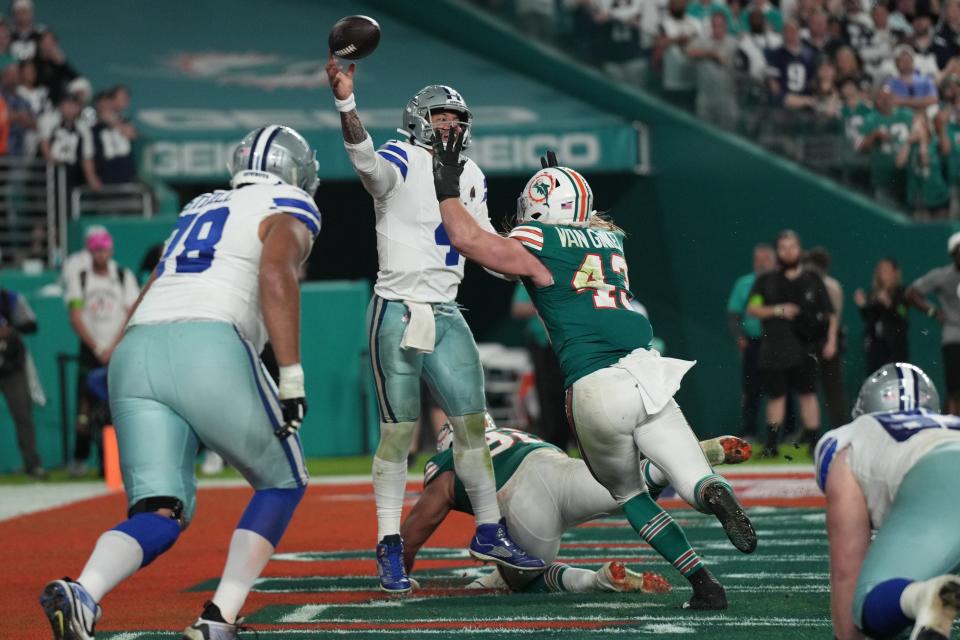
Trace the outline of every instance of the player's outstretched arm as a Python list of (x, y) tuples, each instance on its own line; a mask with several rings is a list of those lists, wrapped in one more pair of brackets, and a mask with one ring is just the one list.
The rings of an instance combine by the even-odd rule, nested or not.
[(294, 433), (300, 426), (306, 411), (304, 380), (300, 355), (300, 296), (298, 275), (300, 266), (309, 254), (312, 244), (312, 237), (306, 226), (294, 217), (282, 213), (265, 218), (260, 227), (260, 236), (263, 243), (259, 273), (260, 303), (268, 335), (280, 368), (279, 397), (285, 423), (276, 429), (278, 437), (284, 438)]
[(408, 574), (412, 570), (415, 560), (416, 554), (446, 517), (454, 504), (453, 494), (454, 476), (453, 471), (446, 471), (438, 476), (425, 487), (423, 492), (401, 525), (400, 534), (404, 541), (404, 561)]
[(865, 497), (847, 462), (847, 452), (843, 450), (831, 464), (826, 486), (827, 510), (827, 528), (830, 556), (831, 610), (835, 637), (839, 640), (859, 640), (865, 638), (856, 627), (853, 617), (852, 606), (857, 582), (863, 561), (870, 543), (870, 520)]
[(552, 285), (553, 281), (550, 271), (523, 247), (519, 241), (501, 236), (483, 229), (461, 203), (459, 181), (464, 162), (460, 158), (464, 132), (450, 131), (446, 145), (438, 135), (434, 143), (434, 181), (444, 227), (453, 246), (465, 257), (487, 268), (502, 274), (532, 278), (535, 284), (540, 287)]
[(345, 70), (339, 65), (331, 51), (326, 68), (329, 82), (335, 98), (335, 106), (340, 113), (342, 133), (348, 157), (367, 191), (375, 198), (383, 197), (392, 190), (399, 180), (398, 170), (376, 153), (372, 140), (364, 127), (356, 109), (356, 103), (353, 91), (353, 76), (357, 65), (352, 64)]

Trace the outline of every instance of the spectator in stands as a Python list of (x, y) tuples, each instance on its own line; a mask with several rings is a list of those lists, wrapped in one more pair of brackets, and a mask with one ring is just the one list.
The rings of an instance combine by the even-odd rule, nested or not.
[(782, 44), (782, 37), (777, 33), (768, 29), (763, 13), (759, 10), (752, 10), (747, 17), (748, 29), (742, 33), (739, 41), (738, 68), (755, 81), (767, 82), (768, 73), (767, 56), (766, 52), (779, 48)]
[(753, 251), (753, 270), (737, 279), (734, 284), (729, 297), (727, 307), (728, 328), (735, 341), (741, 357), (741, 438), (753, 437), (757, 436), (757, 419), (762, 393), (759, 366), (759, 358), (762, 330), (761, 320), (746, 313), (750, 294), (757, 277), (776, 268), (776, 258), (773, 248), (767, 244), (757, 244)]
[(871, 110), (866, 98), (853, 77), (848, 76), (839, 81), (841, 104), (840, 116), (845, 140), (850, 143), (849, 149), (856, 150), (861, 138), (861, 129), (865, 119)]
[(902, 39), (910, 39), (913, 35), (913, 29), (912, 25), (913, 19), (916, 13), (916, 0), (896, 0), (895, 5), (895, 9), (890, 15), (890, 27), (893, 33)]
[(871, 31), (863, 34), (864, 41), (857, 47), (857, 51), (864, 63), (865, 71), (873, 78), (878, 81), (883, 78), (881, 72), (884, 62), (890, 58), (896, 42), (896, 38), (889, 26), (889, 11), (883, 3), (877, 3), (872, 7), (870, 15), (873, 27)]
[(896, 157), (897, 168), (905, 168), (907, 177), (907, 205), (914, 217), (920, 219), (945, 218), (948, 210), (950, 194), (943, 176), (938, 142), (936, 136), (932, 134), (926, 114), (922, 112), (915, 114), (907, 144), (901, 145)]
[[(744, 13), (747, 18), (751, 12), (755, 10), (761, 11), (768, 26), (779, 33), (785, 28), (783, 17), (779, 9), (768, 0), (754, 0), (748, 4)], [(748, 27), (747, 20), (745, 19), (741, 26), (745, 31)]]
[(540, 414), (535, 424), (535, 431), (545, 440), (559, 447), (565, 451), (570, 443), (570, 433), (565, 414), (565, 392), (563, 384), (563, 374), (555, 354), (552, 348), (545, 328), (523, 284), (518, 284), (514, 293), (511, 310), (511, 317), (525, 321), (525, 335), (533, 367), (535, 388)]
[(96, 174), (93, 162), (94, 152), (91, 130), (78, 121), (82, 105), (72, 96), (68, 94), (61, 99), (57, 110), (40, 119), (38, 127), (41, 153), (47, 162), (64, 166), (68, 198), (74, 187), (80, 186), (85, 183), (96, 192), (103, 186)]
[(33, 0), (15, 0), (12, 4), (12, 10), (14, 21), (13, 40), (11, 44), (11, 53), (19, 60), (33, 59), (37, 55), (39, 42), (45, 30), (43, 26), (34, 24)]
[(11, 290), (0, 288), (0, 390), (7, 402), (16, 430), (18, 446), (24, 463), (25, 473), (36, 479), (44, 479), (46, 475), (36, 448), (35, 428), (32, 415), (32, 398), (29, 381), (28, 354), (22, 335), (35, 333), (37, 329), (36, 317), (26, 300), (21, 294)]
[[(947, 394), (945, 409), (946, 414), (960, 415), (960, 231), (949, 236), (947, 246), (951, 264), (933, 269), (913, 282), (907, 289), (906, 296), (910, 303), (928, 316), (937, 320), (942, 326), (941, 344)], [(929, 303), (927, 297), (936, 294), (939, 306)]]
[(869, 13), (865, 11), (865, 5), (859, 0), (844, 0), (844, 8), (841, 14), (841, 30), (843, 34), (843, 38), (855, 51), (869, 45), (874, 27), (873, 21)]
[(81, 124), (91, 129), (97, 123), (97, 113), (92, 104), (92, 86), (89, 80), (83, 77), (77, 77), (70, 81), (67, 85), (66, 89), (68, 94), (72, 95), (81, 105), (81, 111), (78, 120)]
[(803, 42), (814, 54), (817, 60), (832, 59), (837, 50), (844, 44), (830, 35), (827, 15), (822, 11), (817, 11), (809, 17), (806, 32), (803, 36)]
[(817, 363), (820, 357), (831, 358), (836, 354), (836, 317), (822, 279), (814, 273), (804, 271), (800, 263), (802, 252), (799, 236), (790, 229), (779, 233), (775, 246), (779, 269), (758, 277), (751, 291), (747, 313), (761, 320), (763, 327), (759, 363), (764, 392), (767, 397), (767, 437), (762, 456), (778, 456), (779, 432), (784, 420), (787, 394), (792, 390), (798, 394), (801, 418), (804, 427), (799, 442), (807, 444), (811, 450), (815, 444), (820, 425), (820, 411), (816, 395)]
[(8, 25), (0, 18), (0, 66), (5, 66), (11, 62), (17, 62), (18, 60), (10, 51), (12, 36), (9, 25)]
[(86, 474), (86, 462), (89, 457), (93, 434), (100, 425), (91, 424), (89, 413), (95, 401), (86, 390), (86, 376), (93, 370), (107, 365), (114, 349), (119, 342), (131, 307), (138, 296), (139, 290), (136, 278), (131, 271), (118, 265), (113, 259), (113, 240), (106, 228), (87, 234), (85, 243), (89, 258), (70, 260), (63, 275), (66, 285), (65, 301), (69, 310), (70, 324), (79, 338), (78, 412), (76, 422), (76, 440), (73, 459), (69, 469), (72, 476)]
[(937, 103), (938, 95), (934, 77), (914, 69), (914, 49), (908, 45), (900, 45), (894, 49), (894, 61), (897, 71), (897, 75), (888, 79), (883, 85), (891, 90), (895, 105), (922, 111)]
[(859, 60), (854, 50), (848, 46), (842, 46), (837, 51), (835, 55), (836, 79), (838, 88), (847, 80), (852, 80), (860, 91), (868, 91), (872, 85), (871, 78), (862, 71)]
[(554, 37), (554, 30), (557, 20), (555, 3), (551, 0), (514, 0), (514, 7), (517, 23), (523, 33), (531, 37), (544, 42), (552, 42)]
[(717, 12), (711, 16), (711, 36), (697, 39), (691, 42), (687, 49), (687, 57), (697, 62), (696, 105), (696, 114), (702, 119), (726, 130), (733, 130), (736, 126), (739, 114), (735, 83), (735, 66), (738, 47), (737, 40), (727, 33), (727, 19), (723, 13)]
[(960, 0), (947, 0), (943, 8), (940, 22), (936, 30), (933, 47), (934, 52), (936, 56), (938, 68), (944, 69), (949, 61), (960, 54)]
[(699, 35), (699, 26), (696, 20), (686, 14), (686, 0), (669, 0), (667, 13), (661, 22), (659, 36), (655, 44), (655, 54), (662, 60), (663, 72), (662, 87), (671, 97), (684, 102), (695, 88), (692, 63), (685, 53), (686, 46)]
[(900, 362), (909, 362), (908, 333), (908, 301), (902, 282), (902, 275), (898, 263), (892, 258), (882, 258), (875, 266), (869, 296), (859, 287), (854, 293), (854, 301), (858, 308), (864, 324), (864, 349), (866, 356), (865, 374), (869, 375), (885, 364)]
[(947, 185), (950, 191), (950, 218), (960, 217), (960, 76), (948, 76), (941, 84), (940, 90), (941, 104), (934, 120), (934, 124), (942, 163), (946, 164), (946, 173)]
[(813, 52), (801, 41), (798, 24), (789, 20), (783, 27), (783, 45), (768, 54), (768, 86), (772, 101), (777, 105), (784, 105), (788, 96), (801, 96), (810, 94), (810, 86), (816, 70)]
[(20, 70), (18, 63), (14, 62), (9, 64), (0, 71), (0, 94), (5, 102), (9, 121), (9, 135), (7, 147), (7, 154), (11, 156), (22, 157), (26, 154), (26, 138), (29, 132), (35, 129), (36, 121), (29, 105), (25, 99), (19, 95), (18, 91)]
[(641, 55), (640, 27), (643, 5), (642, 0), (595, 0), (594, 5), (593, 19), (597, 29), (603, 34), (605, 44), (598, 53), (599, 60), (605, 72), (620, 81), (636, 87), (641, 86), (644, 82), (647, 65), (646, 61)]
[[(136, 137), (136, 129), (123, 119), (118, 109), (118, 93), (127, 93), (118, 89), (98, 94), (95, 103), (97, 114), (97, 121), (92, 131), (95, 172), (103, 184), (118, 184), (136, 181), (136, 167), (133, 153), (132, 142)], [(119, 104), (123, 104), (121, 97)]]
[[(132, 98), (130, 89), (126, 85), (120, 84), (110, 89), (110, 93), (113, 98), (115, 111), (119, 120), (125, 123), (129, 123), (130, 116), (129, 111)], [(126, 136), (131, 139), (135, 136), (135, 130), (131, 128), (132, 135)]]
[(895, 106), (893, 95), (888, 87), (882, 87), (876, 91), (874, 99), (875, 109), (865, 117), (860, 133), (859, 152), (870, 153), (870, 169), (874, 200), (891, 208), (899, 208), (905, 197), (905, 171), (897, 166), (896, 159), (900, 147), (906, 143), (909, 137), (914, 114), (908, 109)]
[(27, 132), (24, 143), (24, 157), (33, 158), (37, 156), (39, 144), (39, 137), (38, 130), (41, 117), (52, 110), (46, 88), (36, 84), (36, 67), (33, 59), (20, 62), (20, 83), (17, 88), (17, 94), (27, 102), (36, 125)]
[(47, 88), (51, 101), (55, 104), (59, 104), (60, 100), (66, 93), (66, 85), (79, 75), (67, 60), (58, 43), (56, 36), (50, 31), (45, 31), (41, 37), (38, 52), (36, 59), (38, 83)]
[(915, 70), (925, 75), (932, 77), (936, 82), (940, 69), (935, 47), (935, 35), (933, 27), (933, 21), (928, 13), (917, 13), (913, 20), (913, 36), (910, 43), (914, 49), (913, 61)]
[(697, 20), (700, 26), (700, 35), (704, 38), (710, 38), (712, 31), (711, 19), (714, 14), (718, 13), (722, 14), (727, 23), (727, 33), (731, 35), (736, 36), (739, 32), (740, 24), (735, 22), (733, 16), (731, 9), (726, 5), (712, 0), (695, 0), (688, 5), (687, 11), (687, 15)]
[(828, 357), (825, 349), (820, 349), (819, 368), (819, 376), (829, 423), (832, 429), (844, 425), (849, 421), (849, 407), (843, 379), (843, 359), (846, 343), (846, 332), (843, 322), (843, 301), (844, 297), (842, 285), (828, 273), (832, 260), (829, 252), (822, 246), (811, 248), (804, 257), (804, 268), (820, 276), (831, 302), (835, 319), (830, 325), (836, 327), (835, 341), (836, 345), (834, 354)]
[(816, 76), (810, 87), (809, 94), (787, 94), (784, 100), (784, 106), (790, 109), (801, 109), (811, 111), (824, 117), (835, 118), (839, 117), (841, 108), (840, 96), (836, 82), (836, 71), (833, 63), (828, 58), (824, 58), (817, 68)]

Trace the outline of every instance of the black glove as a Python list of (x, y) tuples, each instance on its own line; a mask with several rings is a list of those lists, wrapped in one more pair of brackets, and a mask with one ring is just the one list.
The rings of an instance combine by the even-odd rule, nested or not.
[(284, 424), (275, 428), (275, 434), (279, 439), (283, 440), (297, 433), (302, 424), (307, 411), (307, 403), (305, 397), (295, 397), (293, 398), (283, 399), (279, 400)]
[(559, 166), (558, 160), (555, 152), (549, 149), (546, 153), (546, 157), (541, 157), (540, 160), (542, 168), (550, 168)]
[(439, 132), (435, 132), (433, 146), (433, 171), (435, 188), (438, 202), (443, 202), (446, 198), (460, 198), (460, 178), (465, 161), (460, 158), (466, 131), (462, 129), (459, 133), (455, 130), (451, 130), (445, 147), (442, 137)]

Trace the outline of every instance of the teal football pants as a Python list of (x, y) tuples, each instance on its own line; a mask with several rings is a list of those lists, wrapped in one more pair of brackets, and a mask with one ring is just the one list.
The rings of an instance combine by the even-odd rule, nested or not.
[(436, 327), (436, 341), (433, 353), (424, 354), (412, 349), (400, 348), (406, 326), (407, 307), (400, 301), (387, 300), (375, 295), (368, 308), (368, 323), (371, 361), (382, 423), (414, 422), (420, 415), (420, 380), (422, 375), (445, 413), (449, 416), (461, 416), (485, 412), (485, 403), (482, 366), (472, 333), (455, 303), (433, 304)]
[(854, 601), (854, 621), (861, 622), (864, 602), (868, 593), (881, 582), (896, 578), (920, 581), (960, 570), (960, 504), (956, 500), (954, 490), (960, 483), (960, 442), (942, 444), (925, 454), (904, 477), (887, 517), (869, 548), (859, 575)]
[(195, 464), (200, 443), (219, 454), (245, 477), (255, 490), (304, 487), (308, 480), (301, 443), (297, 434), (281, 441), (274, 434), (274, 426), (283, 422), (274, 384), (251, 345), (229, 323), (197, 321), (134, 326), (129, 329), (111, 359), (109, 373), (110, 404), (119, 444), (122, 474), (130, 507), (146, 497), (175, 497), (184, 502), (185, 522), (193, 516), (196, 489)]

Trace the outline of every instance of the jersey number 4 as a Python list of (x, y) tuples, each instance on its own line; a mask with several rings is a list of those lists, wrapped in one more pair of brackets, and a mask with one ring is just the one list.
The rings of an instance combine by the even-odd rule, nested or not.
[(594, 290), (593, 298), (594, 306), (599, 309), (610, 308), (617, 308), (617, 299), (624, 309), (631, 310), (628, 294), (629, 286), (629, 280), (626, 260), (622, 255), (615, 253), (610, 254), (610, 267), (613, 272), (622, 275), (624, 283), (624, 288), (620, 289), (606, 281), (606, 276), (602, 259), (600, 255), (591, 253), (586, 255), (578, 270), (574, 274), (572, 285), (578, 294), (590, 289)]
[(166, 262), (176, 249), (182, 246), (182, 250), (176, 256), (175, 273), (201, 273), (210, 268), (216, 251), (216, 244), (220, 241), (229, 212), (229, 207), (221, 207), (198, 214), (192, 214), (179, 217), (175, 231), (162, 257), (157, 269), (158, 277), (164, 273)]

